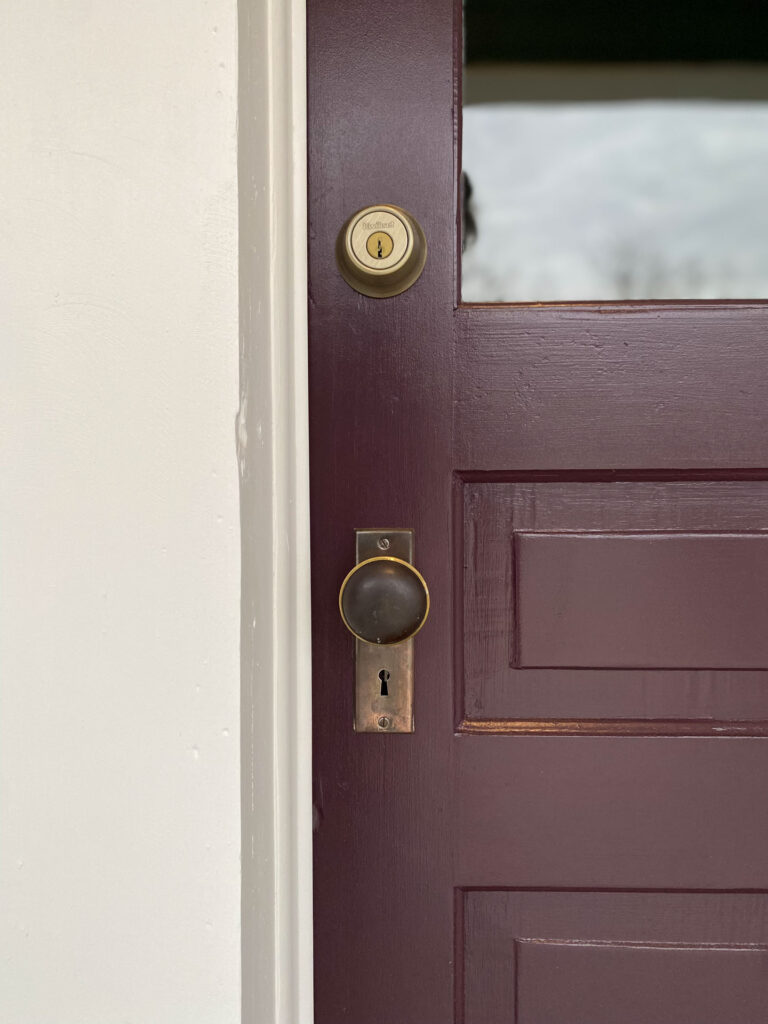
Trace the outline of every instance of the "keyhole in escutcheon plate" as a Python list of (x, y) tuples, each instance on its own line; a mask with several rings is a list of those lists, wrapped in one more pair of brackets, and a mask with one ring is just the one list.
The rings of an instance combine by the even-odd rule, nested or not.
[(388, 683), (391, 673), (385, 669), (379, 671), (379, 678), (381, 683), (380, 696), (388, 696)]

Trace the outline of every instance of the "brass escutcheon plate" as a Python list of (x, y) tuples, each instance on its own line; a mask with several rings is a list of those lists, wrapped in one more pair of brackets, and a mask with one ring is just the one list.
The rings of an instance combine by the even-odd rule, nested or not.
[[(402, 642), (394, 644), (371, 644), (356, 638), (355, 705), (354, 728), (356, 732), (395, 733), (414, 733), (414, 638)], [(412, 563), (414, 543), (412, 529), (356, 530), (356, 561), (360, 563), (384, 555)]]

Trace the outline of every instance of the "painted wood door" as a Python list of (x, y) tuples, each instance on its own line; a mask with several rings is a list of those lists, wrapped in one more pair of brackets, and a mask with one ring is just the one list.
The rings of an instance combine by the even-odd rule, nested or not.
[[(311, 0), (309, 7), (311, 436), (314, 666), (316, 1022), (323, 1024), (758, 1024), (768, 1013), (768, 313), (763, 302), (465, 306), (458, 290), (459, 12), (446, 0)], [(413, 527), (417, 565), (430, 583), (433, 613), (416, 642), (415, 734), (408, 736), (353, 733), (354, 642), (338, 618), (337, 589), (353, 563), (355, 527)], [(381, 201), (401, 205), (419, 218), (430, 245), (426, 269), (415, 287), (394, 299), (359, 296), (341, 279), (333, 258), (337, 232), (353, 210)]]

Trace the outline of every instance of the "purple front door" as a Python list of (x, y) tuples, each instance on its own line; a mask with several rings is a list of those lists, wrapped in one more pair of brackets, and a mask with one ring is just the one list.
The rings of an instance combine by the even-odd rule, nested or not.
[[(315, 942), (317, 1024), (757, 1024), (768, 1016), (768, 312), (763, 302), (470, 306), (458, 302), (458, 102), (460, 20), (447, 0), (311, 0), (309, 6), (311, 426), (315, 748)], [(417, 565), (431, 586), (432, 615), (415, 640), (415, 734), (354, 733), (354, 641), (338, 618), (337, 589), (354, 562), (354, 529), (385, 526), (414, 528)], [(430, 247), (425, 270), (413, 288), (389, 300), (363, 297), (342, 280), (333, 257), (337, 233), (351, 212), (375, 202), (401, 205), (422, 224)]]

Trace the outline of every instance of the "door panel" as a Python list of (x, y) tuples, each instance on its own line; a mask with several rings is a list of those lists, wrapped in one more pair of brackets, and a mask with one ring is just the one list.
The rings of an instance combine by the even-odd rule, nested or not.
[[(768, 315), (762, 302), (477, 307), (458, 305), (460, 7), (441, 0), (311, 0), (309, 7), (310, 221), (310, 389), (314, 666), (316, 1024), (565, 1024), (650, 1020), (680, 1024), (754, 1024), (765, 1004), (766, 894), (768, 890), (768, 742), (768, 650), (765, 639), (768, 497)], [(431, 617), (415, 640), (415, 734), (354, 734), (354, 642), (338, 617), (337, 590), (353, 562), (357, 527), (409, 527), (415, 531), (415, 563), (431, 586)], [(345, 283), (334, 264), (335, 236), (353, 211), (379, 201), (402, 205), (420, 221), (428, 241), (427, 267), (415, 286), (393, 299), (364, 298)]]
[(463, 980), (468, 1024), (632, 1024), (750, 1024), (763, 1019), (768, 1001), (768, 956), (765, 895), (721, 893), (463, 891), (461, 902), (461, 936)]
[(477, 729), (496, 721), (555, 720), (641, 720), (654, 731), (664, 719), (679, 733), (763, 732), (768, 718), (768, 633), (763, 626), (768, 599), (768, 536), (765, 532), (768, 482), (758, 479), (589, 479), (474, 479), (467, 473), (457, 478), (456, 531), (461, 543), (455, 573), (462, 590), (457, 690), (460, 728)]
[(759, 669), (768, 666), (768, 633), (765, 629), (764, 609), (768, 604), (768, 534), (687, 533), (567, 534), (518, 532), (513, 539), (517, 584), (516, 663), (521, 669), (541, 667), (618, 669)]

